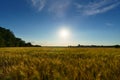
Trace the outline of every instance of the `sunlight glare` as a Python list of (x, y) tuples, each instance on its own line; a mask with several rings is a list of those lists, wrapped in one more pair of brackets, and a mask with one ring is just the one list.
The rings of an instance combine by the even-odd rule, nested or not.
[(63, 29), (60, 29), (59, 34), (61, 38), (65, 38), (64, 39), (69, 37), (70, 35), (69, 30), (65, 28), (61, 28)]

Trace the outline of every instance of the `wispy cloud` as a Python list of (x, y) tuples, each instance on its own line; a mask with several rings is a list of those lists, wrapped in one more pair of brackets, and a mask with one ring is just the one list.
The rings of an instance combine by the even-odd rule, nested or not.
[(63, 0), (58, 0), (60, 1), (54, 1), (54, 3), (52, 3), (48, 9), (48, 11), (54, 14), (55, 15), (60, 16), (64, 16), (69, 7), (71, 3), (70, 0), (65, 0), (67, 1)]
[(31, 0), (33, 6), (35, 7), (40, 11), (45, 7), (46, 1), (47, 0)]
[(79, 9), (83, 8), (83, 5), (82, 5), (78, 3), (74, 3), (75, 6)]
[(76, 6), (80, 13), (84, 14), (85, 15), (93, 15), (103, 13), (113, 9), (118, 6), (120, 5), (120, 1), (116, 0), (102, 0), (100, 1), (96, 2), (98, 1), (94, 2), (90, 2), (90, 3), (86, 5), (78, 4), (77, 2)]
[[(120, 5), (120, 0), (93, 0), (93, 2), (85, 2), (85, 4), (80, 3), (85, 1), (80, 0), (80, 1), (75, 3), (75, 1), (78, 1), (76, 0), (28, 0), (31, 1), (33, 6), (39, 10), (37, 11), (42, 11), (44, 8), (48, 13), (52, 13), (53, 15), (60, 16), (64, 16), (66, 14), (67, 10), (68, 10), (74, 7), (75, 5), (77, 10), (80, 14), (87, 15), (94, 15), (102, 13), (104, 13), (113, 9)], [(76, 12), (75, 8), (73, 11)], [(89, 1), (91, 0), (87, 0)]]
[(31, 0), (33, 7), (35, 7), (39, 10), (37, 11), (42, 11), (46, 6), (46, 9), (48, 12), (58, 16), (63, 16), (66, 12), (70, 5), (72, 0)]
[(115, 24), (111, 23), (105, 23), (106, 26), (113, 26)]

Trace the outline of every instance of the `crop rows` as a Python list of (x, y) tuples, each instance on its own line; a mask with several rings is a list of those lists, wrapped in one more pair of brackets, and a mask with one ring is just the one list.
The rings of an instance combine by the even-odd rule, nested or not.
[(22, 48), (0, 48), (0, 80), (120, 80), (120, 49), (112, 48), (24, 48), (20, 47)]

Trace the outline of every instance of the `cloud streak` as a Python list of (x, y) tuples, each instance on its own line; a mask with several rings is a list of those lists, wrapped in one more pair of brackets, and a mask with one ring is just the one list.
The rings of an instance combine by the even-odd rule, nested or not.
[(54, 14), (55, 15), (60, 16), (64, 16), (64, 15), (68, 9), (71, 3), (70, 0), (65, 0), (67, 1), (61, 0), (59, 1), (54, 1), (54, 3), (52, 3), (48, 9), (48, 11)]
[(32, 3), (33, 7), (37, 8), (39, 12), (40, 11), (41, 11), (45, 9), (47, 12), (57, 16), (64, 16), (67, 12), (68, 10), (74, 7), (77, 8), (72, 11), (75, 12), (76, 12), (76, 10), (80, 13), (78, 14), (86, 15), (90, 16), (91, 15), (101, 14), (111, 10), (119, 6), (120, 5), (120, 1), (118, 0), (93, 0), (93, 2), (87, 2), (84, 4), (80, 3), (85, 1), (80, 0), (79, 2), (75, 2), (78, 0), (30, 0)]
[[(72, 0), (31, 0), (33, 7), (37, 8), (39, 10), (37, 11), (42, 11), (44, 8), (48, 11), (47, 12), (51, 13), (57, 16), (61, 16), (65, 15), (66, 12), (70, 5)], [(46, 7), (47, 8), (45, 8), (45, 7)]]
[(45, 6), (46, 2), (46, 0), (31, 0), (33, 6), (35, 7), (40, 11), (42, 11)]
[(107, 23), (104, 25), (109, 26), (113, 26), (115, 24), (111, 23)]
[(83, 5), (76, 3), (76, 8), (77, 6), (78, 11), (84, 15), (94, 15), (102, 13), (104, 13), (113, 9), (120, 5), (120, 1), (116, 0), (102, 0), (98, 2), (93, 2), (86, 5)]

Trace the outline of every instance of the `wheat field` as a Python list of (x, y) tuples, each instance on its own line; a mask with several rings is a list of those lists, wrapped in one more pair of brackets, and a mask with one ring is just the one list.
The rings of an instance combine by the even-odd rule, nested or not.
[(39, 48), (33, 47), (29, 48), (29, 47), (23, 47), (19, 48), (0, 48), (0, 80), (120, 80), (120, 49), (114, 48), (53, 48), (43, 47)]

